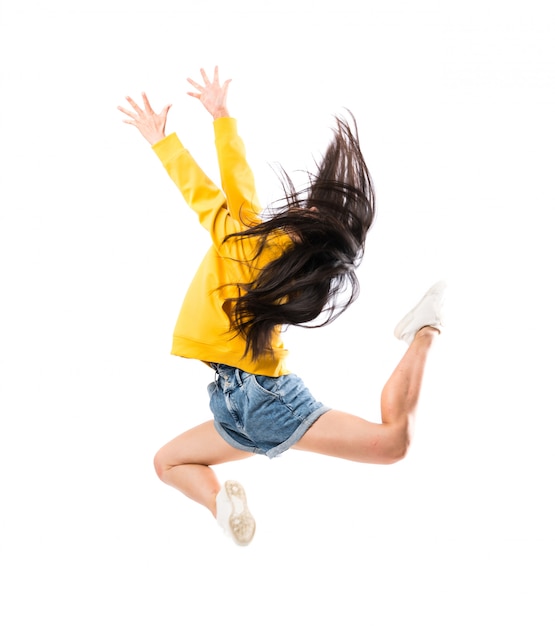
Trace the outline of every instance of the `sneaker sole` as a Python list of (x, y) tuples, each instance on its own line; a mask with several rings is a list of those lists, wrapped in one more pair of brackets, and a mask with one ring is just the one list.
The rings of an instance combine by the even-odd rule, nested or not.
[(254, 535), (256, 527), (255, 521), (248, 508), (246, 496), (244, 489), (241, 484), (235, 481), (226, 481), (224, 486), (229, 500), (232, 506), (232, 512), (230, 515), (228, 523), (233, 538), (236, 543), (241, 546), (245, 546), (250, 543)]

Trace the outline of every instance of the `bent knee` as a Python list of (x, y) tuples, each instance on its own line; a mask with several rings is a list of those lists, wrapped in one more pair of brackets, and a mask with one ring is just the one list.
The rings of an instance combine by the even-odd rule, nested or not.
[(383, 464), (390, 465), (397, 463), (405, 459), (408, 453), (409, 447), (408, 441), (403, 445), (399, 445), (392, 449), (387, 451), (387, 453), (384, 459)]
[(384, 447), (382, 464), (391, 465), (399, 462), (406, 458), (410, 447), (411, 439), (409, 430), (405, 428), (401, 428), (394, 431)]
[(165, 477), (166, 473), (171, 467), (167, 462), (163, 453), (163, 449), (157, 452), (154, 457), (153, 462), (155, 471), (159, 479), (165, 482)]

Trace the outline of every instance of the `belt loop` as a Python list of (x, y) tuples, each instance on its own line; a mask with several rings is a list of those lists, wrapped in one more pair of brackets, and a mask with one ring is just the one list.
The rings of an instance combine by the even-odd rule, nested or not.
[(217, 383), (220, 376), (216, 363), (210, 362), (210, 366), (214, 371), (214, 383), (218, 384)]

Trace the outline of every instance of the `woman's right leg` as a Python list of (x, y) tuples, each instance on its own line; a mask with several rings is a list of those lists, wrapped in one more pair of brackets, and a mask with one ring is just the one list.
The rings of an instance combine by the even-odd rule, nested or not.
[(324, 413), (311, 427), (294, 448), (366, 463), (389, 464), (401, 460), (408, 450), (414, 426), (414, 421), (427, 358), (434, 339), (439, 333), (435, 328), (425, 327), (418, 331), (414, 339), (384, 387), (381, 398), (381, 423), (374, 423), (353, 415), (334, 410)]
[(217, 432), (212, 421), (208, 421), (180, 435), (161, 448), (155, 456), (154, 463), (157, 474), (162, 481), (178, 490), (191, 499), (205, 506), (216, 517), (216, 496), (221, 488), (220, 484), (213, 470), (210, 466), (222, 463), (244, 459), (254, 455), (237, 449), (227, 443)]
[(294, 447), (300, 449), (362, 462), (386, 464), (401, 460), (406, 454), (411, 441), (415, 416), (428, 355), (433, 342), (443, 327), (443, 307), (447, 285), (444, 281), (439, 281), (430, 288), (416, 306), (408, 312), (395, 328), (394, 336), (410, 345), (384, 387), (381, 398), (381, 423), (373, 423), (356, 416), (333, 410), (322, 415)]

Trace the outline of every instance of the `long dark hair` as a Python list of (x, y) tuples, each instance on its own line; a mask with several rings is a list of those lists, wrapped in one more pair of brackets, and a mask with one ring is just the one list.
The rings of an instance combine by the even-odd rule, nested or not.
[(375, 204), (373, 183), (360, 148), (356, 122), (351, 113), (351, 125), (345, 118), (337, 117), (333, 138), (319, 163), (315, 174), (309, 174), (309, 184), (304, 190), (297, 191), (290, 177), (282, 171), (282, 184), (285, 194), (282, 202), (274, 207), (274, 216), (229, 237), (258, 238), (254, 261), (275, 236), (286, 231), (291, 237), (292, 243), (281, 255), (270, 262), (259, 272), (251, 283), (239, 285), (242, 295), (228, 300), (232, 312), (231, 326), (246, 339), (245, 355), (249, 353), (256, 359), (271, 350), (271, 342), (276, 327), (287, 325), (321, 327), (336, 319), (358, 297), (359, 285), (355, 271), (363, 257), (367, 233), (375, 218)]

